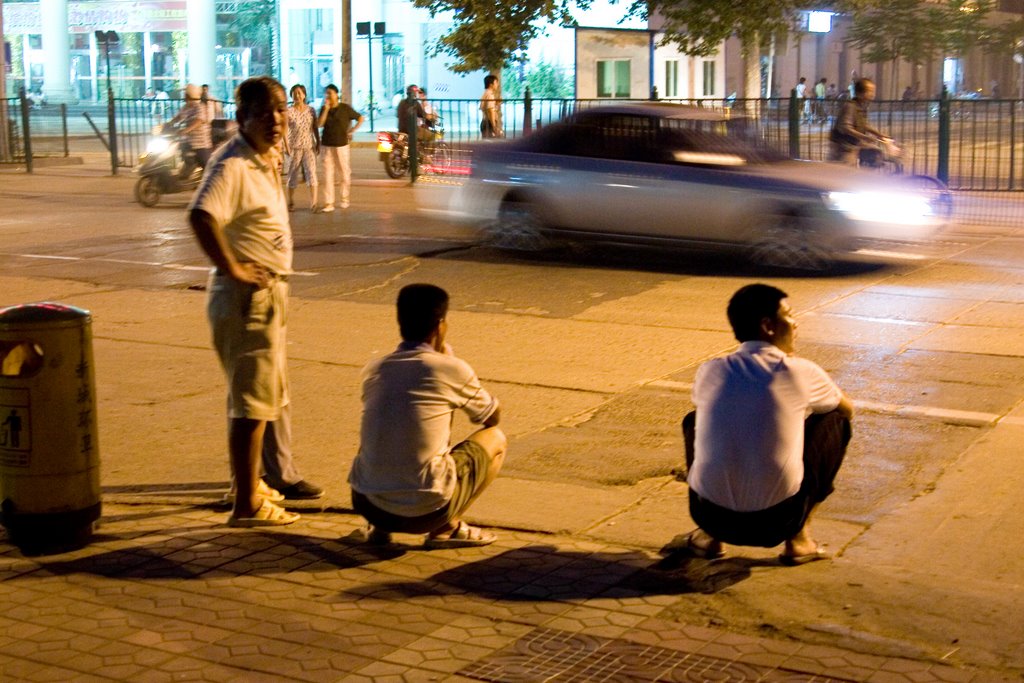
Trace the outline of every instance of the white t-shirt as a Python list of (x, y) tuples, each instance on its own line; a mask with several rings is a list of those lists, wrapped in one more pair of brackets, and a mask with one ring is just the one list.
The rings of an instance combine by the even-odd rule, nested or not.
[(804, 98), (806, 94), (806, 83), (798, 83), (795, 88), (796, 92), (796, 96), (799, 98)]
[(260, 263), (277, 274), (288, 274), (292, 272), (293, 243), (286, 200), (277, 165), (265, 163), (239, 133), (212, 154), (201, 184), (190, 202), (189, 210), (198, 209), (209, 214), (222, 229), (237, 260)]
[(454, 459), (449, 455), (453, 412), (457, 409), (463, 410), (472, 422), (479, 424), (488, 419), (498, 407), (498, 402), (484, 389), (472, 368), (465, 362), (449, 353), (439, 353), (429, 345), (403, 343), (391, 354), (368, 364), (363, 371), (362, 395), (363, 409), (360, 446), (349, 476), (349, 485), (382, 510), (407, 517), (424, 515), (442, 508), (453, 495), (456, 479)]
[(779, 503), (797, 493), (804, 477), (803, 452), (804, 421), (810, 414), (829, 412), (838, 406), (842, 396), (841, 391), (822, 368), (807, 359), (786, 355), (780, 348), (765, 342), (744, 342), (734, 354), (706, 362), (697, 371), (693, 392), (696, 415), (694, 463), (688, 474), (688, 484), (702, 497), (718, 505), (737, 512), (759, 511)]

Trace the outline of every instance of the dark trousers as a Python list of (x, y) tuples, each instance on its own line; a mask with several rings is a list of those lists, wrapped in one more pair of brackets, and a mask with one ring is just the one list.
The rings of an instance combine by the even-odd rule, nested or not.
[[(773, 547), (795, 536), (804, 526), (812, 509), (834, 491), (834, 480), (841, 466), (852, 433), (850, 421), (836, 411), (812, 415), (805, 422), (803, 461), (804, 475), (799, 491), (789, 498), (767, 509), (749, 512), (738, 512), (725, 508), (703, 498), (691, 488), (689, 492), (690, 515), (702, 530), (718, 540), (736, 545)], [(696, 415), (694, 410), (685, 416), (682, 424), (687, 469), (693, 465)]]

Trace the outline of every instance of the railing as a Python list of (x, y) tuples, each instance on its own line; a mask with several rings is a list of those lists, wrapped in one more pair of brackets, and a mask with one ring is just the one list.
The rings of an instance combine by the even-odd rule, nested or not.
[(31, 173), (33, 159), (43, 157), (69, 157), (68, 107), (64, 104), (50, 105), (34, 102), (28, 98), (22, 89), (18, 98), (8, 98), (3, 100), (2, 109), (5, 119), (6, 135), (0, 137), (0, 163), (24, 164)]
[[(118, 148), (118, 166), (131, 168), (135, 166), (141, 153), (145, 148), (149, 137), (165, 123), (171, 120), (180, 110), (184, 104), (182, 100), (159, 99), (115, 99), (115, 110)], [(223, 118), (234, 120), (234, 103), (220, 102)]]
[[(1004, 100), (952, 99), (948, 100), (873, 101), (868, 112), (871, 125), (894, 137), (904, 153), (904, 173), (944, 177), (952, 189), (988, 191), (1024, 191), (1024, 101)], [(733, 117), (745, 117), (759, 138), (778, 150), (805, 159), (822, 161), (828, 158), (830, 130), (844, 101), (807, 99), (790, 108), (791, 98), (745, 99), (677, 99), (661, 101), (726, 111)], [(611, 99), (588, 100), (527, 98), (500, 102), (505, 137), (514, 138), (557, 121), (585, 108), (650, 101)], [(442, 117), (447, 139), (455, 148), (480, 139), (481, 113), (478, 100), (432, 100), (431, 105)], [(945, 118), (949, 126), (940, 125)]]
[(19, 98), (7, 98), (0, 100), (0, 123), (5, 127), (6, 135), (0, 135), (0, 163), (7, 164), (24, 164), (26, 159), (25, 148), (25, 135), (22, 117), (23, 113), (22, 102)]
[[(875, 101), (869, 109), (870, 124), (891, 135), (904, 150), (904, 172), (944, 177), (952, 189), (996, 192), (1024, 192), (1024, 100), (951, 99), (947, 100)], [(663, 100), (726, 112), (733, 118), (743, 117), (761, 140), (785, 153), (811, 160), (826, 160), (829, 148), (829, 133), (843, 101), (810, 99), (797, 104), (786, 98), (723, 101), (719, 99)], [(35, 104), (23, 97), (4, 100), (7, 112), (7, 150), (0, 149), (0, 163), (29, 163), (32, 156), (68, 156), (72, 142), (96, 136), (109, 148), (109, 125), (106, 106), (93, 104), (61, 105)], [(115, 99), (117, 150), (116, 167), (134, 167), (153, 129), (173, 117), (182, 106), (181, 100)], [(516, 138), (560, 120), (582, 109), (649, 100), (587, 99), (550, 99), (525, 97), (500, 102), (505, 138)], [(447, 142), (456, 149), (481, 139), (479, 100), (431, 100), (434, 110), (441, 116)], [(394, 114), (382, 115), (379, 129), (396, 128)], [(232, 103), (223, 103), (225, 119), (234, 117)]]

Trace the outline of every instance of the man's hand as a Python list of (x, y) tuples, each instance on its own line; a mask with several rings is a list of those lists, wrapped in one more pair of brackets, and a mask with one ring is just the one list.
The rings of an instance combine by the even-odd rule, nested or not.
[(266, 267), (260, 264), (252, 262), (235, 262), (229, 276), (242, 283), (253, 285), (261, 289), (268, 287), (271, 281), (271, 273)]

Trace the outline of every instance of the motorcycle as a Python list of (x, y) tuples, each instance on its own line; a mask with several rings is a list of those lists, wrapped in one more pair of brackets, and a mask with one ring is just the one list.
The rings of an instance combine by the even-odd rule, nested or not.
[[(135, 198), (142, 206), (154, 207), (163, 195), (191, 191), (197, 188), (202, 178), (203, 170), (195, 160), (194, 155), (184, 153), (179, 133), (173, 124), (168, 123), (154, 128), (153, 135), (148, 142), (144, 153), (139, 156), (140, 164), (137, 170), (139, 177), (134, 189)], [(212, 129), (212, 138), (215, 148), (232, 134), (234, 122), (215, 120)]]
[[(410, 169), (408, 146), (408, 134), (401, 132), (382, 131), (377, 133), (377, 151), (389, 177), (396, 179), (406, 176)], [(445, 173), (451, 164), (451, 153), (448, 143), (444, 142), (444, 130), (440, 128), (432, 128), (433, 140), (418, 145), (419, 168), (421, 173)]]

